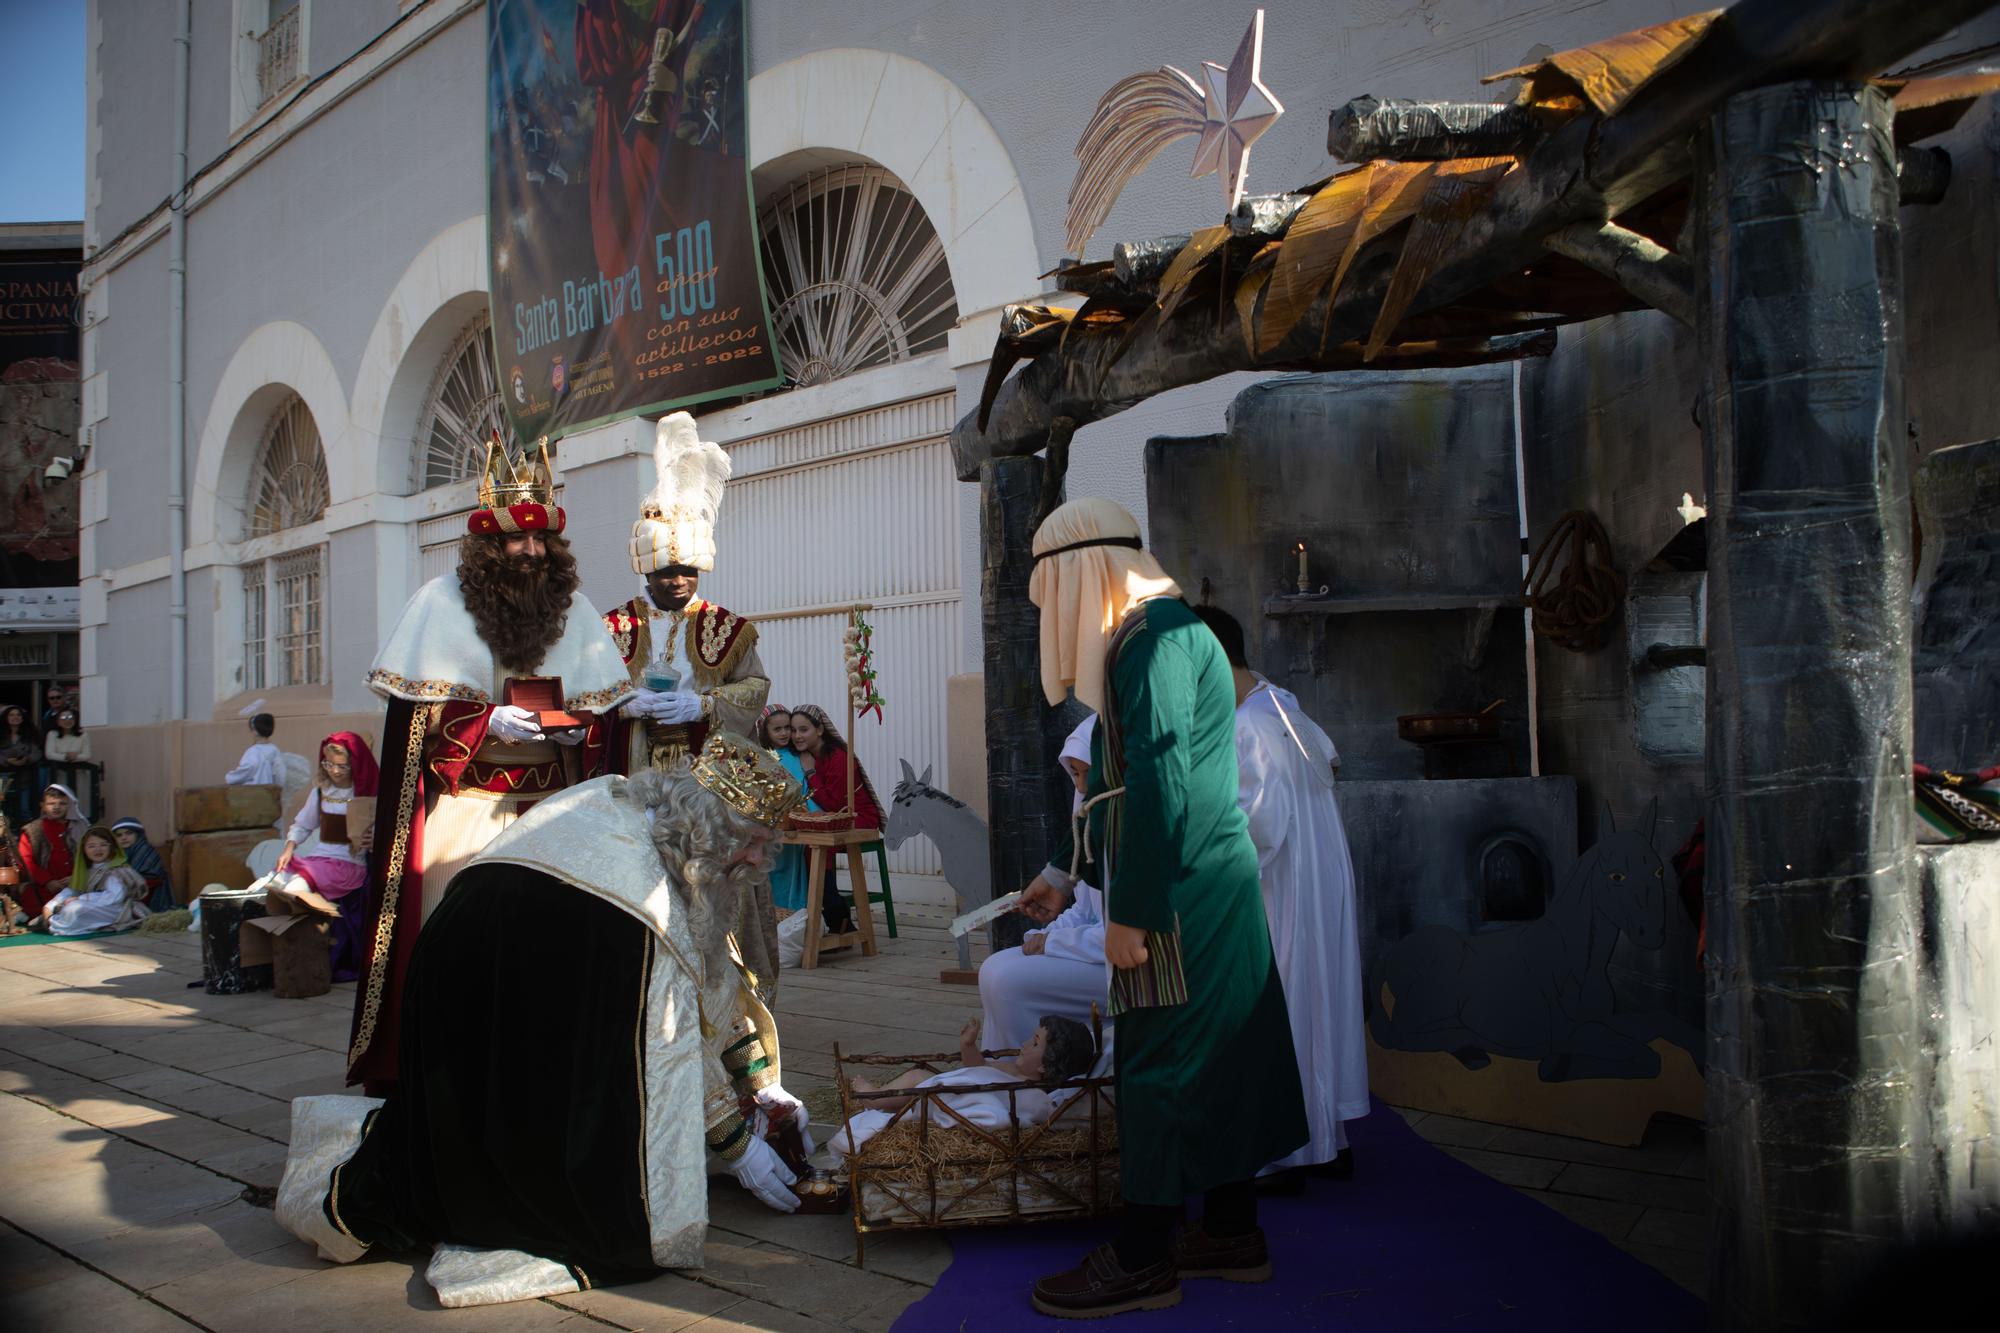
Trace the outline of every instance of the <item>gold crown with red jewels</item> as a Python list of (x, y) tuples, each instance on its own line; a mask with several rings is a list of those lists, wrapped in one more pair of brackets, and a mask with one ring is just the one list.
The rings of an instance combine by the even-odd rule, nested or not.
[(468, 531), (477, 534), (541, 531), (561, 533), (566, 525), (566, 512), (554, 504), (554, 482), (546, 436), (537, 442), (534, 454), (524, 452), (517, 463), (510, 455), (496, 429), (489, 438), (476, 507), (468, 516)]

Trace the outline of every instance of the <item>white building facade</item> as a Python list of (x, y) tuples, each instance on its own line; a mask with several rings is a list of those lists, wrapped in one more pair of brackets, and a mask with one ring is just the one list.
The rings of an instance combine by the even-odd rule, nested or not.
[[(84, 709), (117, 806), (164, 828), (174, 787), (216, 780), (244, 743), (237, 709), (260, 696), (280, 718), (280, 743), (305, 754), (334, 726), (377, 730), (363, 673), (409, 594), (452, 564), (496, 380), (486, 330), (484, 3), (467, 0), (191, 0), (188, 42), (185, 320), (173, 328), (178, 2), (91, 0), (83, 427), (91, 451), (81, 499)], [(1003, 305), (1039, 295), (1060, 258), (1073, 146), (1097, 98), (1119, 77), (1159, 65), (1229, 59), (1253, 6), (902, 0), (749, 0), (750, 165), (769, 246), (843, 208), (870, 219), (904, 258), (885, 268), (852, 262), (769, 276), (798, 387), (700, 418), (735, 460), (708, 595), (760, 622), (775, 701), (841, 703), (839, 627), (845, 606), (872, 603), (887, 722), (864, 724), (856, 750), (886, 789), (904, 758), (983, 808), (979, 710), (949, 707), (950, 682), (980, 669), (976, 490), (954, 480), (944, 437), (977, 397)], [(1325, 111), (1356, 94), (1479, 97), (1479, 75), (1682, 12), (1667, 0), (1449, 0), (1336, 7), (1288, 0), (1268, 5), (1265, 78), (1292, 111), (1255, 147), (1250, 189), (1269, 192), (1326, 176)], [(636, 593), (624, 546), (649, 467), (650, 423), (625, 422), (562, 440), (558, 465), (586, 594), (601, 610)], [(1247, 377), (1235, 376), (1147, 403), (1078, 435), (1069, 492), (1109, 495), (1144, 515), (1141, 449), (1148, 436), (1212, 431)], [(1125, 192), (1089, 249), (1212, 223), (1222, 203), (1214, 179), (1187, 180), (1185, 146), (1165, 154)], [(816, 282), (868, 283), (888, 314), (868, 346), (818, 346), (801, 301), (789, 343), (784, 296)], [(173, 509), (175, 365), (184, 364), (184, 534)], [(911, 847), (898, 868), (932, 870), (928, 848)]]

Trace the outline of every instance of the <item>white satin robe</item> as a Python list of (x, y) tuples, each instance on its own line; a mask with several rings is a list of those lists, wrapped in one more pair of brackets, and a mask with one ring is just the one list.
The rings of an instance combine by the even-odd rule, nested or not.
[(1355, 878), (1330, 774), (1338, 755), (1329, 737), (1305, 714), (1294, 695), (1262, 681), (1237, 710), (1239, 796), (1258, 855), (1266, 912), (1291, 1020), (1310, 1133), (1308, 1144), (1267, 1171), (1330, 1161), (1347, 1142), (1341, 1122), (1366, 1116), (1369, 1110)]

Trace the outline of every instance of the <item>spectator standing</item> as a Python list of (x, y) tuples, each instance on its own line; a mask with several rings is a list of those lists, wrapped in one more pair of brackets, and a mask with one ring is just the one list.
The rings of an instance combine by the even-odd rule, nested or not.
[(56, 714), (53, 729), (46, 733), (44, 741), (44, 755), (52, 763), (89, 762), (92, 758), (89, 738), (83, 731), (76, 711), (66, 706)]
[(42, 759), (41, 743), (37, 731), (28, 721), (26, 707), (10, 705), (0, 712), (0, 776), (11, 780), (7, 797), (7, 809), (17, 822), (26, 823), (33, 809), (31, 789), (33, 785), (35, 767)]

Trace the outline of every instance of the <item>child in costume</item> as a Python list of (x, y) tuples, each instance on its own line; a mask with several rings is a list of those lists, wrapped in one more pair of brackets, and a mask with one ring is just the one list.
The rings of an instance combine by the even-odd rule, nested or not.
[(91, 826), (82, 838), (69, 887), (55, 896), (32, 927), (63, 937), (130, 929), (151, 913), (144, 903), (149, 891), (144, 878), (130, 867), (111, 830), (103, 826)]
[[(880, 1086), (859, 1078), (849, 1081), (854, 1093), (878, 1093), (929, 1088), (991, 1089), (993, 1085), (1017, 1082), (1028, 1086), (1017, 1092), (986, 1090), (946, 1094), (941, 1100), (967, 1122), (985, 1128), (1005, 1128), (1012, 1122), (1024, 1126), (1045, 1123), (1057, 1113), (1058, 1101), (1048, 1088), (1089, 1072), (1097, 1053), (1088, 1028), (1071, 1018), (1047, 1014), (1013, 1061), (989, 1060), (980, 1049), (981, 1019), (969, 1019), (960, 1034), (961, 1068), (935, 1074), (918, 1068)], [(876, 1133), (889, 1125), (896, 1113), (917, 1099), (913, 1096), (871, 1098), (830, 1140), (835, 1151), (851, 1156)], [(950, 1116), (933, 1119), (935, 1127), (951, 1127)]]
[[(334, 981), (355, 980), (363, 963), (364, 906), (367, 863), (379, 777), (377, 763), (365, 739), (345, 730), (326, 737), (321, 744), (315, 784), (292, 823), (275, 868), (281, 890), (320, 912), (335, 916), (332, 938)], [(319, 847), (311, 857), (297, 857), (297, 847), (317, 831)]]

